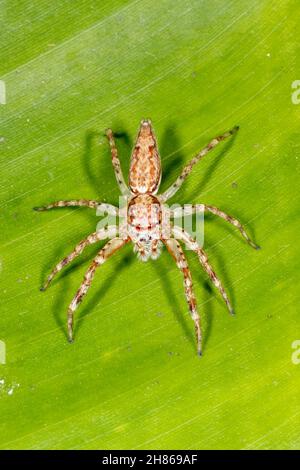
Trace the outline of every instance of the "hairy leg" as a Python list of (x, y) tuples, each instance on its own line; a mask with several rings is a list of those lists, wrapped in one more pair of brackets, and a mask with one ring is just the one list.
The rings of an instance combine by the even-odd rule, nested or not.
[(221, 282), (214, 271), (209, 262), (206, 254), (204, 251), (190, 235), (181, 228), (174, 226), (173, 230), (173, 234), (176, 239), (183, 241), (186, 245), (188, 247), (196, 253), (197, 253), (200, 262), (202, 266), (209, 276), (214, 285), (218, 289), (226, 304), (230, 314), (234, 315), (234, 312), (227, 295), (223, 287)]
[(178, 217), (191, 215), (204, 212), (205, 211), (210, 212), (216, 215), (225, 220), (237, 228), (240, 232), (249, 245), (255, 249), (261, 248), (253, 242), (248, 235), (240, 221), (233, 217), (227, 214), (218, 208), (214, 206), (203, 204), (197, 205), (188, 205), (185, 207), (180, 207), (175, 209), (171, 211), (171, 217)]
[(111, 129), (107, 129), (106, 131), (106, 135), (109, 141), (110, 146), (111, 150), (112, 159), (112, 163), (114, 170), (116, 178), (118, 184), (122, 194), (125, 195), (129, 195), (131, 194), (129, 189), (125, 181), (122, 171), (119, 158), (118, 157), (118, 153), (117, 149), (113, 135), (113, 133)]
[(37, 211), (44, 211), (49, 210), (53, 208), (70, 207), (87, 207), (97, 209), (100, 211), (106, 212), (112, 215), (118, 215), (118, 208), (110, 204), (105, 203), (101, 203), (97, 201), (93, 200), (80, 199), (78, 200), (62, 200), (51, 203), (45, 206), (37, 207), (32, 208)]
[(191, 316), (194, 321), (197, 344), (197, 350), (199, 355), (202, 355), (201, 335), (200, 318), (197, 310), (197, 306), (195, 297), (193, 291), (192, 279), (185, 255), (178, 241), (174, 239), (168, 239), (163, 241), (167, 248), (169, 252), (175, 260), (178, 268), (180, 269), (183, 274), (184, 280), (185, 293)]
[(45, 291), (57, 273), (70, 263), (83, 252), (83, 251), (87, 246), (95, 243), (106, 238), (110, 238), (116, 234), (117, 230), (117, 226), (111, 226), (104, 228), (91, 234), (86, 238), (79, 242), (71, 253), (57, 264), (51, 272), (47, 279), (46, 283), (44, 285), (40, 290)]
[(107, 243), (99, 252), (88, 269), (81, 284), (68, 309), (68, 316), (67, 321), (68, 333), (69, 341), (72, 342), (73, 338), (73, 319), (74, 313), (82, 299), (87, 292), (92, 282), (97, 267), (103, 264), (108, 258), (130, 240), (128, 239), (115, 238), (107, 242)]
[(164, 193), (160, 195), (160, 201), (165, 202), (173, 196), (178, 190), (187, 177), (191, 172), (193, 167), (197, 163), (211, 150), (218, 145), (218, 143), (224, 140), (228, 137), (234, 134), (238, 131), (239, 127), (235, 126), (234, 128), (228, 131), (221, 135), (216, 137), (204, 148), (184, 167), (180, 175), (176, 180)]

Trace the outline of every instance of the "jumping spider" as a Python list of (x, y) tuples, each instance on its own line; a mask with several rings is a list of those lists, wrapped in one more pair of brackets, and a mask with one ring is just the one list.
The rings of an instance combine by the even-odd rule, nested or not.
[[(142, 261), (146, 261), (150, 258), (155, 259), (160, 255), (161, 246), (165, 245), (183, 274), (185, 293), (191, 316), (194, 321), (196, 334), (198, 355), (201, 355), (201, 338), (200, 319), (197, 309), (196, 301), (193, 291), (191, 274), (180, 241), (197, 254), (200, 263), (222, 296), (230, 313), (234, 313), (228, 297), (219, 279), (212, 268), (204, 251), (188, 232), (172, 223), (168, 224), (169, 236), (164, 236), (168, 231), (163, 230), (163, 214), (165, 210), (172, 219), (176, 218), (176, 210), (169, 210), (165, 203), (175, 194), (189, 174), (196, 163), (201, 159), (220, 142), (237, 132), (238, 126), (215, 138), (192, 159), (183, 169), (176, 181), (162, 194), (158, 194), (161, 178), (161, 162), (156, 140), (150, 120), (142, 120), (136, 142), (131, 157), (129, 176), (129, 186), (125, 183), (112, 130), (108, 129), (106, 133), (111, 148), (112, 162), (117, 182), (122, 194), (127, 198), (126, 215), (128, 231), (120, 237), (120, 231), (116, 225), (111, 225), (96, 231), (80, 242), (71, 253), (55, 266), (41, 290), (44, 291), (58, 272), (80, 255), (87, 246), (105, 239), (110, 239), (99, 252), (88, 269), (81, 284), (68, 309), (67, 325), (69, 341), (73, 342), (73, 316), (77, 307), (89, 289), (97, 267), (101, 265), (114, 253), (127, 243), (131, 241), (134, 245), (134, 250)], [(38, 211), (44, 211), (55, 207), (78, 206), (85, 206), (91, 208), (97, 208), (111, 215), (119, 216), (119, 209), (112, 205), (92, 200), (79, 199), (81, 200), (58, 201), (43, 207), (33, 208)], [(240, 222), (214, 206), (202, 205), (192, 205), (184, 209), (184, 215), (192, 215), (200, 211), (206, 211), (214, 214), (222, 218), (237, 228), (249, 244), (256, 249), (260, 248), (252, 242)]]

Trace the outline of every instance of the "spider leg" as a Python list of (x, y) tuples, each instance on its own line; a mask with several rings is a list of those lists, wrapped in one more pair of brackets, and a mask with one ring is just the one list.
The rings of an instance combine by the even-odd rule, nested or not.
[(257, 250), (257, 249), (261, 248), (253, 242), (250, 238), (240, 221), (233, 217), (227, 214), (218, 208), (214, 206), (202, 204), (197, 205), (190, 205), (185, 207), (181, 207), (174, 209), (171, 213), (171, 217), (177, 217), (191, 215), (203, 212), (204, 211), (210, 212), (216, 215), (225, 220), (237, 228), (240, 232), (243, 237), (247, 242), (250, 246)]
[(227, 294), (224, 289), (220, 280), (214, 271), (208, 260), (207, 254), (205, 252), (191, 236), (186, 231), (182, 230), (182, 228), (174, 226), (173, 229), (173, 233), (175, 238), (184, 242), (186, 245), (188, 247), (196, 253), (197, 253), (199, 260), (203, 268), (207, 273), (215, 286), (218, 289), (226, 304), (230, 314), (233, 315), (234, 313), (233, 309), (231, 305)]
[(67, 324), (69, 341), (72, 342), (73, 340), (73, 319), (74, 313), (82, 299), (87, 292), (92, 282), (97, 267), (101, 265), (111, 256), (126, 243), (130, 240), (128, 239), (114, 238), (106, 243), (106, 244), (99, 252), (88, 269), (81, 284), (68, 309)]
[(234, 134), (238, 131), (239, 127), (235, 126), (234, 128), (228, 131), (221, 135), (216, 137), (207, 144), (207, 146), (202, 149), (183, 169), (180, 175), (176, 180), (164, 193), (160, 195), (160, 201), (164, 202), (171, 198), (175, 194), (187, 177), (191, 172), (193, 167), (199, 161), (211, 150), (218, 145), (218, 143), (224, 140), (228, 137)]
[(169, 252), (175, 260), (178, 267), (183, 273), (184, 281), (185, 293), (191, 316), (194, 321), (197, 345), (197, 350), (200, 357), (202, 353), (202, 339), (200, 322), (200, 318), (197, 310), (197, 306), (195, 297), (193, 291), (192, 279), (190, 270), (188, 266), (187, 261), (181, 246), (177, 240), (173, 239), (165, 239), (163, 241), (167, 248)]
[(114, 170), (116, 179), (122, 194), (125, 195), (129, 195), (131, 194), (129, 189), (125, 181), (122, 171), (120, 161), (118, 157), (118, 153), (114, 138), (113, 133), (111, 129), (107, 129), (106, 131), (106, 135), (108, 139), (110, 146), (112, 158), (112, 163)]
[(43, 287), (41, 287), (40, 291), (45, 291), (53, 279), (55, 275), (82, 253), (87, 246), (95, 243), (106, 238), (110, 238), (115, 235), (117, 228), (116, 226), (111, 226), (104, 228), (91, 234), (76, 245), (73, 251), (66, 257), (61, 260), (53, 269), (48, 277), (46, 282)]
[(101, 211), (106, 212), (111, 215), (117, 215), (118, 209), (114, 206), (110, 204), (104, 203), (99, 202), (94, 200), (89, 200), (82, 199), (78, 200), (62, 200), (51, 203), (45, 206), (37, 207), (32, 208), (37, 211), (45, 211), (53, 208), (62, 207), (78, 207), (76, 206), (98, 209)]

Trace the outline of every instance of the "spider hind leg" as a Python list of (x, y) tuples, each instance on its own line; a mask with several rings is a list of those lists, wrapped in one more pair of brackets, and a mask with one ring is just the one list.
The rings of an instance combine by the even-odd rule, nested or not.
[(202, 338), (200, 321), (200, 317), (198, 313), (196, 301), (193, 291), (193, 287), (191, 274), (187, 262), (186, 258), (180, 244), (177, 240), (173, 239), (167, 239), (163, 241), (172, 257), (173, 257), (178, 267), (181, 271), (183, 275), (184, 281), (184, 285), (186, 298), (189, 308), (191, 316), (194, 322), (197, 346), (197, 352), (199, 356), (202, 356)]

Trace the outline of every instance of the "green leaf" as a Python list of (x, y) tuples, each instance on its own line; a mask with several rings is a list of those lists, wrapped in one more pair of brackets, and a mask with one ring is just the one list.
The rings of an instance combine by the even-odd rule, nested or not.
[[(0, 447), (45, 449), (184, 448), (300, 448), (299, 393), (300, 379), (296, 340), (300, 340), (298, 299), (299, 285), (299, 105), (292, 103), (292, 83), (299, 78), (298, 2), (292, 0), (268, 1), (123, 1), (98, 2), (87, 0), (51, 2), (44, 0), (28, 1), (1, 1), (1, 51), (0, 78), (6, 87), (6, 105), (0, 105), (1, 125), (1, 297), (0, 338), (6, 345), (6, 364), (0, 364)], [(205, 225), (205, 248), (214, 267), (226, 287), (238, 315), (231, 319), (218, 293), (210, 285), (195, 256), (187, 252), (203, 324), (204, 356), (197, 358), (193, 324), (185, 301), (181, 274), (166, 250), (157, 261), (142, 264), (127, 246), (97, 271), (92, 287), (76, 314), (74, 344), (66, 341), (66, 310), (99, 246), (90, 249), (63, 271), (44, 294), (38, 289), (54, 264), (73, 249), (75, 244), (94, 230), (99, 220), (92, 209), (59, 209), (43, 213), (33, 213), (32, 208), (58, 199), (95, 198), (117, 205), (119, 195), (103, 130), (109, 126), (120, 135), (117, 142), (122, 165), (127, 175), (132, 144), (142, 117), (151, 117), (158, 138), (163, 166), (162, 191), (175, 180), (183, 165), (212, 138), (238, 124), (241, 129), (234, 139), (220, 145), (198, 165), (171, 202), (213, 204), (240, 218), (262, 250), (255, 252), (243, 240), (237, 230), (215, 217), (207, 217)]]

